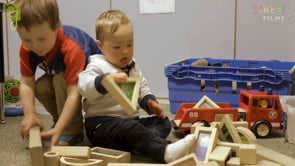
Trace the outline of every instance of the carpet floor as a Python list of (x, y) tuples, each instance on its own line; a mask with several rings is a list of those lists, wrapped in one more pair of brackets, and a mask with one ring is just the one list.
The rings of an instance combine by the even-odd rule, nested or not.
[[(16, 117), (10, 116), (12, 117), (5, 117), (6, 124), (0, 124), (0, 166), (30, 166), (31, 164), (30, 157), (28, 149), (28, 140), (22, 140), (19, 133), (19, 125), (22, 119), (22, 116), (14, 116)], [(289, 156), (295, 158), (295, 144), (288, 143), (285, 139), (283, 131), (272, 131), (270, 138), (264, 139), (258, 139), (256, 144), (259, 144), (278, 152)], [(132, 161), (130, 162), (137, 163), (158, 163), (151, 159), (144, 156), (138, 154), (134, 156), (132, 153)], [(48, 127), (51, 125), (51, 117), (47, 114), (40, 113), (39, 116), (42, 120), (44, 125)], [(78, 145), (85, 146), (90, 146), (90, 145), (86, 137), (85, 137), (84, 141)], [(174, 137), (173, 130), (172, 131), (168, 138), (169, 140), (174, 141), (178, 139)], [(173, 114), (168, 111), (166, 111), (167, 116), (173, 118)], [(50, 142), (43, 141), (43, 144), (48, 145)], [(164, 106), (165, 111), (170, 109), (168, 108)], [(43, 149), (46, 150), (46, 148)]]

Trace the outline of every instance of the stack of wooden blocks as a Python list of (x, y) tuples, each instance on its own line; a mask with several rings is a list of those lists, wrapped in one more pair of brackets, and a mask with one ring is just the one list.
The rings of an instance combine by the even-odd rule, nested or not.
[(109, 163), (129, 163), (131, 159), (131, 156), (129, 152), (122, 151), (105, 148), (99, 147), (95, 147), (91, 148), (87, 146), (52, 146), (51, 151), (43, 153), (43, 150), (39, 127), (34, 127), (30, 129), (29, 147), (32, 166), (91, 166), (105, 166)]
[[(184, 166), (244, 166), (248, 165), (253, 166), (290, 166), (295, 164), (295, 159), (271, 150), (262, 146), (256, 144), (256, 137), (248, 128), (247, 122), (233, 122), (230, 115), (226, 114), (219, 117), (223, 120), (219, 122), (213, 122), (209, 127), (205, 127), (203, 123), (194, 123), (191, 128), (191, 132), (196, 135), (194, 144), (187, 155), (177, 160), (167, 164), (158, 164), (130, 163), (130, 153), (116, 150), (98, 147), (91, 148), (86, 146), (56, 146), (52, 147), (52, 151), (43, 154), (42, 144), (40, 134), (40, 127), (33, 127), (30, 131), (30, 136), (29, 145), (32, 163), (32, 166), (78, 166), (80, 165), (87, 166), (151, 166), (149, 165)], [(208, 98), (203, 98), (194, 107), (217, 107), (217, 105)]]
[[(227, 114), (223, 114), (220, 122), (212, 122), (209, 127), (204, 127), (204, 123), (200, 123), (196, 122), (191, 127), (191, 133), (195, 133), (196, 137), (196, 140), (190, 151), (192, 156), (194, 157), (195, 165), (200, 166), (210, 165), (225, 166), (238, 166), (242, 165), (261, 166), (289, 166), (294, 165), (295, 159), (271, 150), (262, 146), (256, 144), (256, 138), (252, 131), (248, 129), (248, 123), (244, 121), (236, 122), (232, 121), (231, 116)], [(206, 96), (200, 100), (194, 107), (219, 107), (211, 99)], [(186, 160), (181, 158), (179, 164), (174, 166), (185, 166)]]

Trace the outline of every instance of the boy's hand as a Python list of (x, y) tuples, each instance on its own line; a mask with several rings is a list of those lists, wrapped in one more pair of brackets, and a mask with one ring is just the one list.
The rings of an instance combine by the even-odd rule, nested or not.
[(59, 133), (58, 130), (55, 128), (57, 127), (53, 128), (47, 131), (41, 132), (41, 137), (44, 138), (50, 138), (51, 140), (50, 148), (49, 150), (50, 152), (51, 147), (57, 145), (60, 137), (61, 135), (60, 131)]
[(128, 77), (128, 75), (126, 73), (122, 72), (118, 73), (113, 73), (106, 75), (106, 77), (110, 77), (114, 79), (115, 82), (126, 81), (126, 80)]
[(31, 128), (35, 126), (39, 126), (41, 130), (43, 129), (43, 125), (39, 118), (38, 117), (35, 113), (31, 113), (33, 114), (25, 115), (20, 125), (20, 132), (22, 139), (29, 139), (29, 132)]
[(153, 100), (149, 99), (147, 105), (148, 103), (148, 106), (149, 112), (155, 114), (159, 117), (164, 119), (166, 117), (160, 104)]

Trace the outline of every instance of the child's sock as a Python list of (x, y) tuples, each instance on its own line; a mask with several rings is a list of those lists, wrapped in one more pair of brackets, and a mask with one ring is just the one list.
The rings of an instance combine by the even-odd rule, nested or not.
[(189, 150), (193, 144), (195, 140), (195, 134), (190, 134), (188, 135), (182, 139), (168, 145), (167, 146), (165, 152), (164, 159), (166, 163), (172, 162), (173, 161), (185, 155)]

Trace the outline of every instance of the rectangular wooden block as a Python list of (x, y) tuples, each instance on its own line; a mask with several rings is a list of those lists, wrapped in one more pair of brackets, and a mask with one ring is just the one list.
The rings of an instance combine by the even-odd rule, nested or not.
[[(246, 127), (247, 129), (248, 125), (248, 122), (246, 121), (233, 121), (234, 126), (237, 127)], [(215, 124), (216, 122), (219, 126), (220, 122), (218, 122), (214, 121)], [(212, 121), (212, 123), (213, 123), (213, 122)]]
[(220, 141), (216, 144), (219, 146), (223, 146), (230, 147), (231, 149), (231, 157), (237, 157), (239, 156), (239, 152), (240, 146), (242, 144), (228, 142)]
[(268, 148), (264, 147), (260, 145), (256, 145), (257, 149), (257, 156), (258, 160), (266, 160), (281, 164), (281, 165), (285, 166), (289, 166), (293, 165), (294, 162), (295, 164), (295, 159), (293, 158), (280, 153), (272, 150)]
[(145, 163), (147, 164), (141, 163), (110, 163), (106, 166), (167, 166), (167, 164), (159, 164)]
[(199, 165), (200, 162), (197, 159), (195, 154), (194, 153), (190, 153), (192, 154), (187, 155), (172, 162), (168, 163), (168, 166), (189, 166), (193, 165), (194, 166)]
[(191, 134), (192, 133), (195, 133), (196, 128), (204, 126), (204, 123), (198, 122), (195, 123), (194, 122), (190, 129)]
[(217, 162), (215, 161), (209, 161), (211, 162), (202, 163), (196, 166), (219, 166)]
[(232, 157), (226, 162), (226, 166), (240, 166), (241, 165), (240, 162), (240, 158), (236, 157)]
[(248, 165), (251, 166), (282, 166), (282, 165), (277, 163), (265, 160), (261, 160), (259, 161), (254, 165)]
[(209, 161), (216, 161), (219, 165), (220, 166), (225, 166), (226, 161), (229, 157), (231, 150), (231, 148), (223, 146), (216, 146), (212, 152), (209, 156)]
[(90, 147), (86, 146), (53, 146), (51, 149), (52, 151), (57, 152), (60, 156), (65, 157), (71, 157), (86, 158), (90, 158)]
[(195, 143), (191, 146), (190, 151), (190, 153), (195, 153), (196, 157), (197, 157), (198, 161), (203, 162), (208, 162), (208, 158), (210, 154), (215, 147), (217, 140), (217, 128), (204, 127), (200, 127), (196, 129), (195, 134), (196, 135), (196, 139)]
[(99, 147), (93, 147), (95, 148), (91, 148), (91, 153), (90, 158), (96, 159), (100, 159), (103, 160), (103, 165), (107, 165), (109, 163), (126, 163), (130, 162), (131, 158), (131, 154), (128, 152), (117, 150), (107, 148)]
[(40, 133), (40, 127), (38, 126), (34, 127), (32, 127), (29, 132), (29, 148), (31, 160), (32, 166), (44, 166), (43, 150), (41, 138)]
[(242, 164), (256, 164), (257, 161), (256, 156), (256, 144), (242, 144), (241, 143), (239, 152), (240, 162)]

